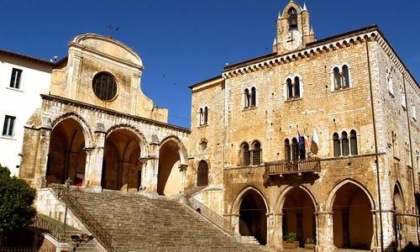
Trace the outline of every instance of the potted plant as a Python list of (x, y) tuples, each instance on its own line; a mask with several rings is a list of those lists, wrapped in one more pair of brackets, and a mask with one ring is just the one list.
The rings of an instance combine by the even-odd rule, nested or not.
[(306, 249), (310, 249), (314, 251), (315, 247), (315, 243), (314, 239), (310, 238), (307, 238), (305, 242), (304, 247)]
[(290, 232), (284, 237), (283, 248), (286, 249), (297, 249), (299, 246), (299, 241), (297, 241), (296, 233)]

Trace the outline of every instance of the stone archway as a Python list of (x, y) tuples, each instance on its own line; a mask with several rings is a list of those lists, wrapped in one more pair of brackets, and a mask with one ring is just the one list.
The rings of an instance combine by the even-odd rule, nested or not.
[(397, 182), (398, 183), (394, 186), (393, 199), (394, 214), (393, 218), (394, 240), (396, 249), (401, 249), (401, 241), (400, 239), (403, 234), (403, 230), (402, 229), (403, 225), (404, 203), (402, 192), (399, 183)]
[(107, 137), (105, 142), (102, 177), (102, 189), (121, 190), (127, 191), (130, 190), (137, 190), (141, 185), (141, 164), (139, 160), (141, 151), (140, 146), (140, 139), (135, 133), (127, 129), (118, 129), (111, 132)]
[(260, 244), (265, 245), (267, 244), (267, 208), (264, 200), (260, 193), (253, 189), (249, 189), (241, 195), (239, 207), (238, 211), (239, 213), (239, 224), (238, 231), (241, 236), (253, 236)]
[(184, 175), (185, 157), (184, 148), (177, 138), (168, 138), (163, 140), (160, 148), (159, 155), (158, 181), (157, 186), (157, 193), (160, 195), (173, 195), (178, 194), (184, 190)]
[(208, 169), (208, 165), (206, 161), (202, 160), (201, 160), (198, 165), (197, 172), (197, 186), (207, 186), (208, 184), (208, 176), (209, 172)]
[(84, 151), (85, 145), (84, 131), (81, 125), (73, 118), (67, 118), (58, 123), (53, 129), (51, 133), (46, 175), (47, 183), (64, 183), (67, 178), (70, 178), (75, 185), (82, 185), (85, 176), (86, 152)]
[(348, 182), (343, 184), (335, 191), (332, 205), (333, 217), (333, 227), (334, 245), (338, 248), (365, 249), (370, 250), (373, 234), (373, 220), (372, 211), (373, 207), (370, 195), (358, 185), (355, 183)]
[(316, 230), (315, 207), (314, 202), (308, 192), (298, 187), (294, 188), (287, 192), (283, 205), (282, 210), (282, 232), (284, 236), (286, 236), (291, 233), (296, 234), (296, 237), (299, 242), (300, 246), (303, 246), (306, 240), (309, 239), (316, 240)]

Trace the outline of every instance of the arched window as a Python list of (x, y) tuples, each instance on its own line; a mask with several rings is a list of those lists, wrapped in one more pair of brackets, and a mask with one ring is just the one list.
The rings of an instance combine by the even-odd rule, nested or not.
[(299, 77), (295, 77), (294, 88), (294, 97), (296, 98), (300, 97), (300, 82)]
[(199, 110), (199, 125), (202, 126), (207, 125), (208, 123), (208, 107), (206, 106), (203, 108), (202, 106)]
[(288, 99), (292, 99), (293, 97), (293, 84), (291, 79), (287, 79), (287, 97)]
[(256, 140), (253, 144), (253, 148), (252, 153), (253, 154), (252, 163), (254, 165), (259, 165), (261, 162), (261, 144), (257, 141)]
[(343, 82), (342, 87), (344, 88), (348, 88), (350, 87), (349, 70), (347, 65), (344, 65), (342, 69)]
[(250, 152), (249, 145), (247, 143), (243, 143), (241, 147), (242, 157), (242, 164), (246, 166), (249, 165), (250, 165)]
[(296, 9), (292, 7), (288, 11), (288, 18), (289, 30), (292, 30), (297, 28), (298, 24), (297, 17), (297, 13)]
[(287, 91), (287, 99), (289, 100), (299, 98), (301, 97), (301, 85), (299, 77), (296, 76), (293, 80), (290, 78), (289, 77), (286, 81)]
[(344, 156), (348, 156), (349, 154), (349, 141), (347, 132), (343, 131), (342, 134), (342, 140), (341, 138), (342, 146), (342, 155)]
[(341, 148), (340, 141), (338, 133), (334, 133), (333, 136), (333, 142), (334, 156), (337, 157), (341, 156)]
[(351, 130), (350, 135), (350, 141), (351, 151), (351, 155), (356, 155), (358, 154), (357, 143), (357, 135), (355, 130)]
[(299, 154), (299, 159), (302, 160), (306, 159), (306, 153), (305, 144), (305, 140), (304, 136), (299, 136), (298, 144)]
[(402, 86), (400, 86), (401, 100), (401, 104), (404, 109), (406, 109), (406, 96), (404, 90)]
[(295, 138), (293, 138), (292, 141), (292, 159), (293, 161), (297, 160), (299, 155), (298, 140)]
[(244, 108), (246, 108), (250, 107), (250, 94), (249, 89), (245, 89), (244, 94)]
[(394, 96), (394, 89), (393, 85), (394, 86), (393, 82), (392, 67), (391, 69), (387, 69), (386, 71), (387, 85), (388, 91), (391, 96)]
[(335, 86), (334, 84), (336, 90), (341, 89), (341, 78), (340, 71), (338, 67), (335, 67), (334, 70), (334, 82)]
[(291, 148), (289, 139), (286, 139), (284, 142), (284, 147), (285, 159), (286, 161), (290, 161), (291, 159)]
[(256, 89), (257, 88), (253, 87), (251, 89), (251, 96), (250, 105), (251, 107), (255, 107), (256, 105), (256, 98), (257, 92), (256, 94)]
[(197, 171), (197, 186), (207, 186), (208, 184), (208, 164), (203, 160), (202, 159), (199, 163)]
[(351, 84), (350, 81), (350, 76), (349, 67), (346, 65), (344, 65), (340, 68), (338, 67), (334, 67), (333, 72), (334, 90), (339, 90), (347, 88), (349, 88)]
[(208, 108), (207, 105), (204, 109), (204, 117), (203, 124), (206, 125), (208, 124)]
[(199, 111), (199, 124), (200, 126), (203, 125), (204, 121), (204, 113), (203, 108), (200, 108)]

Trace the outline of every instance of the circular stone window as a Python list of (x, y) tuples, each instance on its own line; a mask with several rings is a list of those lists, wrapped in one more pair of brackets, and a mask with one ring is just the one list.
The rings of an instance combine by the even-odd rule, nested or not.
[(114, 76), (109, 73), (105, 72), (101, 72), (97, 74), (96, 74), (94, 78), (93, 79), (92, 87), (95, 94), (98, 98), (105, 101), (109, 101), (113, 99), (116, 95), (117, 91), (117, 87)]

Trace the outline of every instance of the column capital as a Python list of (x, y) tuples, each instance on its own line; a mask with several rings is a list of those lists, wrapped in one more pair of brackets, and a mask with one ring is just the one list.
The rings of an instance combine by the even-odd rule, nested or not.
[(189, 167), (188, 166), (187, 164), (181, 164), (179, 165), (179, 169), (182, 173), (182, 171), (187, 171), (185, 170)]

